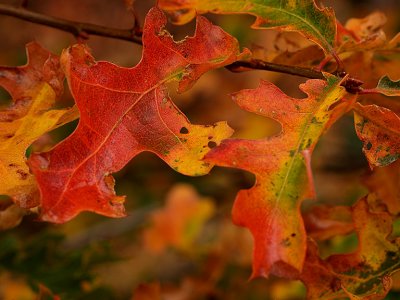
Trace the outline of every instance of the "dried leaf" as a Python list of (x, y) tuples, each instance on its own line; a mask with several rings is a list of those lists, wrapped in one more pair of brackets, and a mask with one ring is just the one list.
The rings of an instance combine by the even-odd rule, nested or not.
[(333, 53), (336, 36), (336, 22), (333, 10), (328, 8), (318, 8), (313, 0), (301, 0), (289, 1), (267, 0), (262, 1), (256, 0), (158, 0), (158, 6), (166, 11), (171, 15), (172, 21), (178, 24), (183, 24), (193, 19), (196, 13), (205, 13), (207, 12), (221, 14), (249, 14), (257, 17), (252, 27), (256, 29), (272, 28), (289, 31), (297, 31), (307, 38), (315, 42), (327, 53)]
[(399, 253), (400, 239), (392, 240), (387, 239), (392, 229), (392, 217), (387, 213), (376, 213), (370, 212), (365, 198), (357, 202), (352, 209), (352, 215), (355, 228), (358, 236), (359, 244), (358, 249), (354, 253), (348, 254), (333, 255), (324, 261), (318, 257), (318, 250), (315, 244), (311, 242), (308, 243), (308, 250), (307, 257), (302, 275), (300, 277), (308, 289), (307, 299), (339, 299), (346, 296), (352, 299), (383, 299), (390, 289), (391, 283), (390, 275), (400, 269), (400, 260)]
[(376, 105), (364, 105), (357, 103), (354, 108), (355, 126), (357, 134), (360, 139), (364, 144), (363, 150), (371, 167), (376, 166), (386, 166), (397, 160), (400, 156), (400, 117), (390, 110)]
[(203, 156), (223, 139), (231, 135), (232, 131), (224, 121), (210, 126), (192, 125), (167, 96), (166, 83), (179, 80), (179, 91), (185, 91), (206, 71), (229, 64), (240, 57), (238, 41), (202, 17), (198, 18), (195, 36), (176, 43), (164, 28), (167, 19), (160, 10), (153, 8), (148, 14), (145, 22), (143, 38), (144, 50), (141, 62), (134, 68), (122, 68), (107, 62), (95, 62), (85, 46), (81, 45), (74, 46), (63, 53), (62, 59), (71, 90), (81, 114), (80, 122), (75, 132), (49, 152), (32, 155), (30, 163), (39, 184), (42, 200), (42, 219), (54, 222), (66, 222), (82, 211), (91, 211), (111, 217), (120, 217), (125, 215), (123, 204), (124, 197), (115, 195), (113, 178), (110, 174), (122, 169), (135, 156), (144, 151), (154, 152), (176, 170), (184, 174), (194, 176), (206, 174), (213, 166), (202, 161)]
[(340, 101), (346, 94), (344, 88), (340, 86), (340, 79), (330, 75), (327, 82), (322, 80), (309, 80), (299, 88), (309, 96), (304, 99), (295, 99), (286, 95), (271, 83), (263, 81), (256, 90), (244, 90), (233, 95), (233, 99), (241, 108), (278, 121), (282, 124), (282, 130), (279, 135), (266, 139), (254, 141), (250, 140), (230, 139), (223, 141), (220, 146), (212, 150), (206, 157), (207, 161), (219, 165), (243, 169), (256, 174), (256, 183), (251, 189), (240, 191), (235, 201), (233, 209), (233, 221), (237, 224), (249, 228), (253, 235), (255, 242), (252, 277), (261, 276), (267, 276), (271, 272), (280, 276), (292, 277), (296, 272), (300, 272), (304, 261), (306, 246), (306, 235), (303, 222), (300, 215), (299, 207), (304, 198), (312, 195), (313, 190), (312, 183), (307, 180), (307, 175), (311, 180), (310, 161), (310, 156), (320, 136), (339, 116), (351, 106), (351, 101)]

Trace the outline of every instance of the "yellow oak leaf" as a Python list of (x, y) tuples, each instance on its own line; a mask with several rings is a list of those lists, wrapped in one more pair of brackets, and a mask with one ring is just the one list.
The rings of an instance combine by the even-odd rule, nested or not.
[(28, 208), (39, 205), (36, 195), (38, 194), (34, 177), (30, 173), (25, 154), (29, 146), (42, 135), (56, 128), (77, 118), (79, 112), (74, 108), (70, 109), (50, 110), (55, 103), (57, 96), (61, 94), (63, 77), (57, 56), (51, 54), (36, 44), (28, 44), (27, 49), (29, 61), (27, 65), (20, 67), (0, 67), (0, 84), (8, 90), (13, 99), (12, 104), (7, 108), (0, 111), (0, 195), (9, 195), (20, 207)]

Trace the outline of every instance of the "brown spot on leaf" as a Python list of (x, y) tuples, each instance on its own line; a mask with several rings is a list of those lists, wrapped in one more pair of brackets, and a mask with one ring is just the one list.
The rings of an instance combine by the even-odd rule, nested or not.
[(21, 180), (26, 180), (28, 176), (28, 175), (29, 174), (24, 171), (20, 169), (19, 168), (16, 172), (20, 177)]
[(189, 131), (186, 127), (182, 127), (180, 130), (180, 133), (183, 134), (188, 134), (189, 132)]
[(217, 146), (216, 142), (212, 141), (209, 141), (211, 142), (207, 142), (209, 143), (207, 144), (210, 149), (211, 149)]

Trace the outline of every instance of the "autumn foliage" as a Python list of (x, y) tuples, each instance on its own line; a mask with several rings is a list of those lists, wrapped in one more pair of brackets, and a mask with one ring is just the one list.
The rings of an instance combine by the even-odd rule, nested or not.
[[(9, 197), (14, 204), (2, 210), (0, 216), (1, 229), (8, 229), (17, 225), (25, 214), (34, 214), (37, 219), (52, 223), (66, 223), (85, 211), (115, 218), (126, 217), (125, 196), (115, 193), (113, 173), (117, 173), (142, 152), (152, 152), (177, 172), (187, 176), (204, 176), (216, 166), (244, 170), (256, 176), (254, 185), (237, 193), (236, 199), (231, 199), (233, 223), (248, 229), (253, 237), (252, 274), (243, 275), (242, 279), (273, 276), (304, 282), (308, 299), (384, 299), (392, 287), (392, 276), (400, 267), (400, 239), (393, 234), (400, 211), (400, 110), (399, 102), (400, 90), (400, 33), (389, 40), (382, 29), (385, 18), (382, 13), (374, 13), (362, 19), (351, 19), (344, 25), (337, 21), (333, 9), (318, 5), (312, 0), (281, 1), (235, 0), (160, 0), (146, 15), (141, 36), (143, 46), (140, 63), (133, 67), (122, 67), (106, 61), (97, 61), (81, 37), (57, 56), (33, 42), (26, 45), (27, 63), (22, 67), (0, 67), (0, 83), (13, 100), (0, 111), (0, 194)], [(309, 78), (297, 87), (305, 96), (291, 96), (265, 78), (258, 80), (251, 87), (230, 93), (231, 100), (242, 110), (265, 118), (265, 122), (277, 122), (279, 129), (268, 137), (253, 139), (237, 137), (226, 120), (204, 125), (192, 124), (169, 95), (174, 84), (179, 94), (189, 91), (202, 76), (225, 68), (240, 73), (259, 68), (262, 63), (284, 65), (297, 74)], [(370, 169), (357, 177), (365, 188), (352, 202), (335, 204), (319, 201), (313, 166), (314, 154), (324, 134), (341, 120), (350, 116), (354, 119), (354, 128)], [(210, 198), (202, 199), (190, 185), (177, 185), (168, 195), (165, 207), (151, 212), (150, 227), (143, 231), (143, 242), (148, 251), (157, 254), (171, 246), (188, 255), (192, 252), (217, 256), (219, 246), (192, 250), (207, 223), (216, 213), (216, 205)], [(258, 31), (271, 30), (296, 32), (311, 42), (292, 51), (264, 52), (250, 44), (241, 47), (237, 39), (200, 14), (215, 15), (250, 15), (256, 18), (250, 27)], [(177, 42), (167, 30), (168, 16), (172, 23), (183, 25), (196, 18), (195, 34)], [(358, 243), (350, 252), (338, 254), (325, 249), (335, 246), (326, 242), (352, 233), (356, 235)], [(73, 132), (54, 146), (43, 138), (50, 132), (78, 119), (79, 123)], [(133, 299), (161, 299), (165, 290), (157, 283), (139, 286)], [(74, 101), (74, 107), (59, 109), (65, 81)], [(229, 233), (222, 226), (217, 230), (225, 238), (221, 244), (233, 248)], [(53, 297), (51, 286), (42, 286), (40, 293)], [(200, 286), (200, 278), (187, 284)]]

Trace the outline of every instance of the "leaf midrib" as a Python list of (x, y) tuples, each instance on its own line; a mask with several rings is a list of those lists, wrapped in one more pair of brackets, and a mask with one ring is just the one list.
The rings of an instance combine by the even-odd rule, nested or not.
[[(293, 156), (291, 157), (289, 166), (288, 167), (285, 177), (278, 194), (273, 210), (275, 210), (277, 206), (277, 205), (280, 201), (286, 186), (288, 184), (288, 180), (291, 173), (292, 173), (292, 169), (295, 161), (298, 159), (298, 155), (301, 155), (300, 151), (300, 147), (301, 143), (305, 140), (305, 136), (306, 136), (308, 132), (310, 127), (312, 126), (312, 121), (311, 123), (312, 117), (316, 115), (314, 114), (322, 107), (322, 103), (321, 105), (316, 106), (315, 110), (311, 111), (308, 115), (307, 119), (305, 123), (306, 125), (301, 132), (300, 139), (299, 137), (298, 142), (296, 145), (296, 150)], [(331, 86), (333, 88), (329, 88), (325, 93), (321, 95), (321, 97), (325, 97), (322, 95), (327, 95), (331, 93), (337, 86), (336, 84)]]

